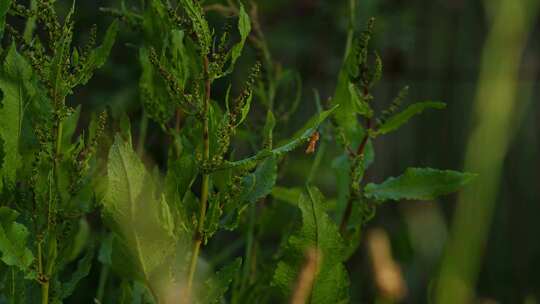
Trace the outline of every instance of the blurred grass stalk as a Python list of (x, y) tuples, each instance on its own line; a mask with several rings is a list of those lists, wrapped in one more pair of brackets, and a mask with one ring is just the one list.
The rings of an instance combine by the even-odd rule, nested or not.
[(504, 159), (515, 127), (515, 118), (517, 114), (518, 102), (519, 67), (530, 29), (538, 8), (538, 0), (484, 0), (490, 24), (488, 36), (484, 47), (474, 110), (473, 130), (468, 141), (465, 159), (465, 170), (479, 174), (473, 185), (467, 188), (460, 194), (449, 240), (446, 247), (438, 279), (436, 283), (435, 303), (468, 303), (474, 298), (474, 291), (499, 189)]

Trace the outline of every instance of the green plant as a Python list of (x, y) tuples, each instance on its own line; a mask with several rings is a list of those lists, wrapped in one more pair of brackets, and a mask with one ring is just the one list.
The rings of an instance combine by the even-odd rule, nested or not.
[[(61, 23), (51, 2), (38, 1), (32, 10), (7, 0), (2, 1), (2, 20), (8, 11), (14, 16), (28, 20), (24, 35), (9, 24), (4, 26), (9, 38), (3, 51), (0, 84), (2, 95), (0, 115), (2, 123), (0, 132), (3, 144), (2, 181), (2, 259), (9, 268), (2, 273), (6, 276), (5, 296), (12, 301), (39, 302), (37, 294), (41, 294), (41, 303), (60, 302), (72, 294), (79, 280), (88, 274), (93, 257), (96, 236), (89, 234), (88, 225), (84, 215), (90, 213), (94, 208), (93, 199), (96, 182), (93, 178), (95, 171), (95, 153), (106, 122), (105, 113), (96, 115), (89, 127), (73, 142), (80, 109), (66, 105), (66, 99), (77, 86), (83, 85), (91, 78), (94, 71), (104, 64), (115, 38), (119, 23), (114, 22), (107, 31), (102, 44), (96, 48), (96, 31), (92, 32), (90, 41), (82, 48), (72, 46), (74, 5)], [(47, 37), (43, 39), (33, 31), (36, 24), (43, 28)], [(78, 259), (76, 268), (71, 264)]]
[[(362, 227), (374, 214), (376, 205), (388, 200), (427, 200), (456, 191), (474, 176), (467, 173), (416, 168), (378, 184), (364, 184), (363, 173), (374, 160), (372, 140), (399, 128), (413, 116), (429, 108), (444, 108), (443, 102), (419, 102), (399, 111), (407, 90), (402, 90), (387, 110), (377, 114), (372, 108), (374, 98), (369, 92), (382, 75), (382, 63), (378, 54), (371, 65), (368, 48), (374, 21), (360, 34), (350, 29), (347, 51), (334, 96), (325, 111), (316, 93), (317, 113), (291, 136), (283, 135), (300, 102), (301, 83), (292, 71), (283, 71), (273, 60), (257, 18), (256, 6), (228, 1), (226, 5), (203, 6), (198, 0), (148, 0), (133, 8), (107, 8), (102, 10), (120, 19), (125, 28), (140, 34), (137, 49), (141, 72), (139, 88), (143, 112), (134, 149), (131, 122), (126, 115), (108, 124), (120, 132), (106, 134), (106, 112), (96, 116), (88, 128), (73, 141), (81, 108), (73, 109), (65, 103), (74, 88), (87, 82), (109, 55), (120, 23), (114, 21), (105, 34), (102, 45), (95, 47), (96, 31), (92, 31), (90, 42), (84, 48), (72, 47), (74, 5), (61, 23), (51, 1), (33, 1), (30, 7), (2, 1), (0, 15), (26, 19), (24, 35), (8, 22), (0, 78), (2, 97), (0, 111), (2, 168), (0, 250), (2, 254), (2, 301), (59, 303), (71, 296), (79, 281), (94, 271), (100, 274), (94, 295), (96, 302), (111, 303), (219, 303), (226, 297), (230, 303), (274, 302), (315, 303), (348, 302), (349, 277), (344, 264), (357, 249)], [(317, 151), (304, 187), (281, 187), (280, 170), (289, 153), (301, 146), (308, 156)], [(339, 187), (336, 203), (331, 205), (314, 183), (314, 176), (321, 165), (329, 143), (340, 143), (341, 151), (332, 156)], [(142, 162), (150, 119), (166, 137), (167, 162), (163, 169)], [(248, 42), (261, 60), (242, 76), (246, 82), (239, 87), (231, 77)], [(221, 30), (211, 28), (204, 9), (235, 15), (234, 31), (228, 22)], [(100, 214), (104, 225), (90, 226), (88, 218)], [(34, 31), (36, 23), (46, 31), (46, 40)], [(98, 157), (98, 151), (109, 150), (107, 157)], [(205, 247), (215, 248), (203, 256)], [(239, 247), (245, 252), (236, 259)]]

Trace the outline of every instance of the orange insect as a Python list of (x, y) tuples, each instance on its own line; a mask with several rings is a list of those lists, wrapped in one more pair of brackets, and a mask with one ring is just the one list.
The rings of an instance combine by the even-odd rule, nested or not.
[(318, 131), (314, 131), (316, 132), (313, 132), (309, 140), (309, 142), (307, 147), (305, 151), (306, 154), (310, 154), (315, 152), (316, 146), (317, 143), (320, 138), (320, 134)]

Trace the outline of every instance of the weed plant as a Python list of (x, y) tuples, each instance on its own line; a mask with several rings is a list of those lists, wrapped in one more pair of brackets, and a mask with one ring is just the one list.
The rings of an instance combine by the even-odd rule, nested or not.
[[(383, 74), (382, 59), (368, 48), (375, 20), (369, 20), (364, 31), (349, 30), (347, 48), (334, 95), (325, 104), (314, 94), (318, 112), (290, 137), (286, 131), (300, 103), (301, 82), (298, 74), (275, 63), (261, 28), (256, 5), (232, 1), (210, 5), (194, 0), (147, 0), (129, 8), (120, 0), (117, 7), (103, 8), (101, 12), (116, 17), (105, 32), (92, 27), (87, 44), (74, 46), (76, 4), (62, 17), (57, 16), (55, 1), (35, 0), (28, 6), (13, 1), (1, 0), (0, 9), (2, 41), (0, 75), (0, 203), (0, 303), (62, 303), (75, 293), (87, 293), (97, 303), (348, 303), (351, 283), (345, 263), (358, 248), (364, 225), (374, 216), (377, 206), (388, 201), (429, 200), (456, 191), (473, 178), (472, 174), (428, 168), (408, 168), (402, 175), (371, 184), (362, 177), (375, 159), (372, 141), (397, 130), (414, 116), (428, 109), (443, 109), (445, 103), (428, 101), (402, 106), (408, 91), (405, 87), (382, 113), (372, 109), (377, 98), (370, 93)], [(106, 111), (94, 114), (88, 127), (78, 122), (83, 106), (71, 107), (66, 101), (78, 87), (86, 85), (96, 70), (105, 64), (119, 31), (137, 32), (140, 41), (126, 41), (138, 55), (140, 70), (139, 92), (143, 116), (135, 135), (127, 114), (118, 119), (109, 119)], [(304, 153), (303, 157), (313, 162), (303, 185), (284, 185), (283, 167), (293, 149)], [(164, 169), (144, 159), (149, 120), (166, 139), (159, 148), (168, 153)], [(337, 185), (336, 198), (326, 198), (313, 181), (325, 157), (331, 157)], [(236, 83), (231, 76), (247, 47), (257, 56), (249, 71), (242, 71), (243, 83)], [(224, 27), (213, 27), (206, 17), (212, 11), (223, 18)], [(81, 290), (79, 281), (92, 277), (93, 289)], [(326, 148), (338, 145), (340, 153)]]

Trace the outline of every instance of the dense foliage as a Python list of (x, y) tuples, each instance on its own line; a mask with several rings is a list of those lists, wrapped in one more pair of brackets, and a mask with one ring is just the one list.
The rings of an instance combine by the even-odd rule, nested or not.
[[(377, 206), (391, 200), (428, 200), (457, 191), (473, 178), (473, 174), (427, 168), (408, 168), (402, 175), (374, 184), (363, 180), (365, 170), (375, 161), (374, 140), (395, 131), (414, 116), (426, 110), (445, 108), (445, 103), (428, 101), (402, 106), (408, 92), (405, 87), (384, 111), (376, 111), (372, 105), (379, 100), (371, 92), (383, 73), (382, 59), (368, 48), (375, 20), (369, 20), (364, 31), (349, 30), (347, 47), (334, 96), (324, 103), (314, 95), (317, 112), (290, 136), (286, 130), (299, 106), (300, 79), (274, 62), (258, 20), (256, 5), (231, 2), (213, 7), (226, 20), (221, 28), (208, 20), (202, 1), (188, 0), (171, 1), (148, 0), (128, 9), (124, 4), (102, 10), (116, 18), (106, 30), (92, 29), (86, 45), (74, 45), (76, 4), (59, 18), (54, 1), (37, 0), (26, 6), (11, 0), (0, 2), (0, 28), (3, 35), (0, 74), (0, 192), (1, 303), (61, 303), (77, 292), (78, 282), (95, 273), (99, 278), (92, 295), (97, 303), (309, 303), (348, 303), (350, 280), (345, 264), (358, 247), (364, 225), (374, 216)], [(80, 86), (84, 86), (106, 61), (120, 31), (133, 31), (142, 39), (131, 45), (138, 54), (140, 99), (144, 112), (136, 132), (127, 114), (111, 120), (107, 111), (92, 114), (93, 119), (83, 128), (79, 119), (83, 106), (73, 107), (66, 101)], [(288, 185), (281, 171), (291, 151), (299, 149), (312, 164), (303, 184)], [(165, 166), (160, 167), (145, 156), (147, 125), (154, 124), (165, 139), (160, 143), (168, 156)], [(321, 166), (332, 166), (339, 185), (336, 198), (325, 197), (313, 180)], [(236, 83), (231, 75), (248, 48), (255, 54), (250, 71), (241, 71), (244, 83)], [(320, 161), (330, 145), (340, 147), (331, 165)]]

